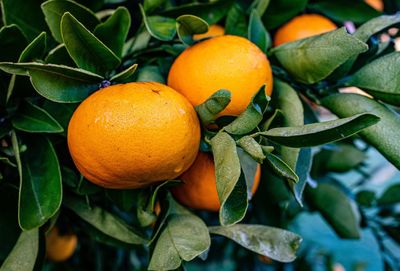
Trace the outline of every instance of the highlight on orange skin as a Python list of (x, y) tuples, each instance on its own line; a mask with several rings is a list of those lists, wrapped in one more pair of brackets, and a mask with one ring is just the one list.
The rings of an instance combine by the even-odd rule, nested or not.
[[(179, 177), (183, 182), (183, 183), (171, 189), (173, 196), (182, 204), (193, 209), (206, 210), (216, 212), (220, 210), (220, 203), (216, 186), (215, 167), (212, 155), (208, 153), (199, 152), (193, 165)], [(258, 165), (251, 191), (252, 195), (256, 192), (260, 181), (261, 173), (261, 167)]]
[(206, 33), (198, 34), (193, 35), (193, 40), (198, 41), (196, 40), (201, 40), (201, 39), (213, 37), (220, 36), (224, 35), (225, 31), (224, 27), (220, 26), (221, 25), (213, 24), (215, 25), (211, 25)]
[(383, 12), (384, 8), (384, 4), (382, 0), (364, 0), (365, 2), (366, 3), (376, 10), (382, 12)]
[(274, 46), (278, 46), (287, 42), (289, 42), (302, 39), (316, 35), (322, 34), (334, 30), (338, 28), (332, 21), (325, 17), (317, 14), (304, 14), (295, 17), (278, 29), (275, 35), (274, 42)]

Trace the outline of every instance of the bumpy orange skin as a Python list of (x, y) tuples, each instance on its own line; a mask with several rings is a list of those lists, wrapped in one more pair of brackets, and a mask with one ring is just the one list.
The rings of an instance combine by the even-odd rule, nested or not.
[(306, 14), (295, 17), (287, 23), (277, 30), (274, 40), (274, 46), (278, 46), (284, 43), (293, 41), (305, 38), (324, 33), (337, 29), (337, 27), (332, 21), (327, 18), (317, 14)]
[(244, 111), (251, 99), (263, 84), (266, 84), (266, 92), (269, 96), (272, 91), (272, 71), (268, 60), (264, 53), (254, 44), (242, 37), (227, 35), (215, 37), (198, 43), (186, 49), (174, 62), (170, 70), (168, 78), (168, 85), (181, 93), (195, 106), (202, 103), (217, 90), (224, 89), (231, 91), (232, 95), (231, 103), (227, 107), (220, 115), (238, 115)]
[(78, 243), (78, 237), (74, 234), (60, 235), (57, 227), (54, 227), (46, 236), (46, 255), (49, 260), (56, 262), (60, 262), (65, 261), (72, 256), (76, 248)]
[(183, 96), (169, 87), (159, 83), (146, 82), (136, 82), (111, 86), (97, 91), (81, 103), (71, 118), (68, 129), (68, 144), (71, 155), (75, 164), (82, 175), (95, 184), (108, 188), (121, 189), (146, 187), (156, 182), (175, 178), (184, 172), (194, 161), (198, 151), (200, 139), (200, 125), (194, 108)]
[[(173, 188), (172, 191), (173, 196), (181, 203), (190, 208), (217, 212), (220, 208), (220, 203), (216, 186), (215, 168), (212, 156), (210, 154), (199, 152), (195, 161), (189, 169), (180, 176), (183, 183)], [(254, 179), (253, 186), (251, 190), (253, 195), (256, 191), (259, 184), (261, 173), (261, 171), (259, 164)]]
[(206, 38), (215, 37), (224, 35), (225, 30), (222, 26), (218, 25), (214, 24), (216, 25), (211, 25), (206, 33), (201, 34), (197, 34), (193, 35), (193, 39), (196, 40), (198, 40)]
[(382, 12), (384, 9), (384, 4), (382, 0), (364, 0), (366, 3), (375, 9)]

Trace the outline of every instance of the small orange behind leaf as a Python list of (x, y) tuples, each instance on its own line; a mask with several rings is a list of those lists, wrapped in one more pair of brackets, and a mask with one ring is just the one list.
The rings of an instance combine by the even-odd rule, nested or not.
[(46, 236), (46, 255), (49, 260), (56, 262), (60, 262), (65, 261), (72, 256), (76, 248), (78, 243), (78, 239), (76, 235), (72, 233), (64, 234), (66, 235), (61, 235), (58, 228), (54, 227)]

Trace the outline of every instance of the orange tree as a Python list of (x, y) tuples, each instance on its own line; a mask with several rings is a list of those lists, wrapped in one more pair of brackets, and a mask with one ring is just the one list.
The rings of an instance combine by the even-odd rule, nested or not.
[[(288, 0), (227, 0), (207, 1), (149, 0), (75, 0), (1, 0), (0, 51), (0, 270), (217, 270), (276, 270), (324, 268), (331, 270), (335, 258), (309, 258), (313, 253), (306, 236), (301, 247), (302, 238), (291, 225), (297, 218), (311, 212), (319, 213), (334, 233), (332, 238), (357, 239), (372, 231), (373, 244), (370, 248), (379, 252), (377, 258), (365, 259), (380, 264), (374, 270), (398, 270), (400, 186), (396, 184), (380, 192), (363, 188), (370, 176), (363, 168), (370, 149), (381, 154), (392, 168), (400, 169), (400, 119), (397, 112), (399, 101), (400, 54), (394, 49), (400, 23), (399, 0), (370, 1)], [(364, 179), (354, 184), (339, 181), (335, 172), (361, 172)], [(210, 160), (204, 165), (190, 167), (190, 172), (179, 177), (194, 161), (199, 148)], [(297, 27), (285, 25), (301, 14), (314, 14), (308, 22)], [(289, 31), (290, 42), (273, 42), (280, 28)], [(319, 239), (318, 224), (302, 219), (302, 227), (314, 230), (314, 239)], [(188, 208), (209, 200), (214, 206), (211, 211)], [(341, 89), (349, 86), (361, 88), (365, 94), (342, 93)], [(325, 17), (331, 29), (322, 29), (314, 17)], [(319, 121), (325, 115), (330, 111), (330, 120)], [(253, 181), (258, 189), (252, 198)], [(211, 24), (210, 38), (204, 34)], [(191, 181), (200, 183), (190, 188)]]

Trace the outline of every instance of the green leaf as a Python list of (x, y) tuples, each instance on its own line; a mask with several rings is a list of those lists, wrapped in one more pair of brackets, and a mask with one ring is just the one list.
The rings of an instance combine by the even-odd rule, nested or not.
[(27, 101), (23, 101), (16, 114), (11, 120), (13, 127), (19, 130), (27, 132), (36, 133), (58, 133), (63, 132), (63, 128), (61, 126), (52, 116), (43, 109)]
[(357, 86), (370, 94), (376, 98), (393, 105), (400, 105), (400, 52), (395, 52), (383, 56), (364, 66), (348, 79), (347, 84), (353, 86)]
[(34, 268), (39, 249), (39, 234), (38, 229), (31, 229), (33, 230), (25, 231), (21, 232), (20, 236), (17, 241), (13, 249), (1, 266), (0, 269), (2, 271), (29, 271), (34, 270)]
[(270, 97), (266, 95), (265, 90), (265, 85), (263, 85), (257, 93), (253, 97), (251, 101), (244, 112), (239, 115), (235, 120), (223, 128), (225, 131), (231, 134), (237, 135), (241, 135), (249, 133), (257, 127), (263, 119), (263, 115), (268, 106), (269, 100), (270, 102)]
[(294, 147), (307, 147), (321, 145), (346, 138), (355, 134), (366, 128), (375, 124), (381, 119), (377, 116), (369, 113), (360, 113), (351, 117), (307, 125), (296, 127), (288, 127), (274, 128), (265, 132), (260, 132), (259, 134), (266, 137), (270, 140), (285, 146)]
[(393, 15), (383, 15), (372, 19), (367, 22), (359, 27), (354, 34), (354, 36), (364, 42), (367, 42), (370, 37), (378, 33), (383, 31), (388, 28), (400, 23), (400, 14), (395, 14)]
[(93, 33), (96, 37), (102, 41), (106, 46), (112, 50), (117, 57), (121, 57), (123, 49), (131, 24), (131, 17), (129, 11), (124, 7), (118, 7), (111, 16), (104, 22), (98, 25), (95, 29)]
[(96, 16), (91, 10), (80, 4), (73, 1), (65, 0), (50, 0), (45, 2), (40, 6), (45, 16), (45, 19), (55, 40), (62, 44), (63, 41), (60, 26), (63, 15), (67, 12), (71, 13), (78, 20), (88, 29), (91, 31), (95, 29), (95, 28), (100, 22)]
[(257, 172), (257, 169), (259, 164), (246, 152), (241, 148), (238, 147), (237, 150), (238, 155), (242, 172), (243, 172), (243, 176), (245, 180), (247, 185), (247, 189), (248, 199), (251, 199), (252, 195), (252, 188), (255, 180), (255, 176)]
[(7, 26), (3, 26), (0, 30), (0, 46), (1, 50), (0, 59), (2, 61), (17, 61), (20, 56), (21, 52), (25, 49), (28, 43), (21, 30), (17, 25), (11, 25)]
[(68, 53), (66, 49), (64, 44), (59, 44), (59, 45), (50, 51), (45, 59), (45, 63), (57, 64), (61, 65), (68, 66), (71, 68), (76, 67), (76, 65)]
[(22, 141), (27, 145), (27, 151), (21, 155), (22, 169), (22, 173), (20, 186), (19, 207), (19, 223), (22, 229), (27, 230), (33, 229), (42, 225), (57, 212), (60, 207), (62, 198), (62, 189), (60, 169), (56, 153), (50, 141), (45, 137), (37, 135), (30, 135)]
[(136, 82), (154, 82), (165, 83), (165, 80), (161, 73), (161, 72), (158, 66), (150, 65), (148, 65), (138, 70)]
[(143, 20), (147, 30), (150, 34), (153, 37), (162, 41), (169, 41), (173, 39), (176, 33), (176, 20), (174, 19), (162, 16), (147, 16), (142, 6), (140, 5), (139, 4), (143, 19)]
[(247, 193), (243, 193), (243, 188), (242, 184), (239, 180), (241, 173), (241, 169), (235, 142), (231, 136), (224, 132), (220, 132), (211, 139), (212, 150), (214, 157), (217, 190), (221, 205), (219, 213), (219, 217), (221, 225), (230, 225), (239, 222), (244, 216), (248, 206), (247, 197)]
[(125, 212), (130, 212), (131, 210), (135, 205), (138, 198), (139, 190), (133, 189), (128, 190), (114, 189), (107, 189), (106, 191), (107, 195), (118, 208)]
[(280, 262), (293, 262), (296, 258), (296, 252), (300, 245), (302, 238), (298, 235), (289, 231), (277, 228), (261, 225), (253, 225), (238, 224), (228, 227), (214, 226), (209, 228), (210, 233), (224, 236), (234, 241), (244, 247), (256, 253), (263, 255)]
[(225, 26), (225, 34), (234, 35), (245, 37), (249, 36), (248, 35), (247, 30), (248, 32), (248, 27), (247, 22), (246, 13), (238, 3), (234, 3), (231, 7), (228, 12), (226, 19)]
[(18, 25), (22, 31), (29, 41), (33, 40), (36, 37), (42, 32), (48, 30), (40, 8), (41, 0), (34, 0), (30, 1), (22, 0), (2, 0), (0, 4), (1, 4), (2, 19), (3, 19), (4, 25), (8, 26), (13, 24)]
[(194, 43), (192, 36), (191, 35), (204, 33), (208, 31), (208, 23), (199, 17), (192, 15), (181, 15), (176, 19), (176, 23), (177, 31), (179, 37), (182, 42), (188, 45), (190, 45)]
[(140, 234), (120, 219), (116, 217), (112, 214), (96, 206), (89, 207), (85, 201), (75, 197), (66, 197), (63, 202), (66, 206), (74, 212), (82, 219), (88, 223), (101, 232), (112, 237), (117, 240), (129, 244), (147, 244), (148, 240), (141, 234)]
[(67, 66), (51, 64), (31, 63), (18, 63), (2, 62), (0, 65), (0, 69), (1, 69), (9, 73), (21, 75), (30, 75), (32, 84), (39, 94), (50, 100), (58, 102), (79, 102), (86, 98), (90, 94), (99, 88), (99, 83), (104, 79), (100, 76), (81, 69), (67, 67)]
[(256, 161), (261, 163), (266, 157), (264, 154), (260, 144), (252, 137), (250, 136), (244, 136), (238, 140), (237, 143), (244, 150)]
[(206, 126), (214, 121), (217, 115), (224, 110), (231, 100), (231, 92), (227, 90), (222, 89), (217, 91), (209, 97), (206, 101), (199, 105), (195, 107), (196, 110), (203, 125)]
[(185, 14), (191, 14), (199, 17), (206, 21), (210, 25), (214, 24), (221, 20), (225, 16), (233, 2), (233, 0), (218, 0), (213, 2), (205, 3), (193, 3), (181, 5), (180, 6), (165, 10), (161, 14), (165, 16), (174, 17), (178, 17)]
[(395, 184), (386, 189), (383, 193), (379, 198), (377, 202), (379, 206), (380, 205), (384, 205), (395, 204), (400, 202), (400, 184), (396, 183), (398, 184)]
[(15, 163), (14, 165), (13, 161), (12, 163), (8, 157), (0, 157), (0, 162), (1, 162), (9, 166), (13, 167), (17, 167)]
[(137, 31), (136, 34), (125, 43), (123, 51), (123, 55), (125, 56), (144, 49), (148, 46), (151, 36), (144, 25), (145, 24), (142, 24)]
[(363, 1), (357, 1), (349, 5), (349, 2), (345, 0), (339, 0), (333, 1), (327, 0), (323, 0), (316, 3), (310, 4), (308, 7), (321, 13), (325, 15), (338, 22), (342, 23), (346, 21), (351, 21), (357, 24), (363, 23), (380, 15), (380, 12), (379, 12), (367, 4)]
[[(275, 56), (283, 67), (298, 81), (307, 84), (312, 84), (324, 79), (332, 73), (338, 67), (352, 57), (368, 50), (368, 46), (353, 36), (347, 33), (344, 27), (337, 30), (292, 42), (286, 43), (271, 50), (271, 54)], [(295, 63), (292, 59), (296, 59)]]
[(251, 14), (252, 10), (255, 10), (260, 18), (262, 16), (265, 12), (271, 1), (269, 0), (255, 0), (251, 5), (249, 8)]
[(143, 6), (146, 13), (150, 13), (154, 11), (156, 9), (162, 6), (167, 1), (165, 0), (144, 0)]
[(277, 156), (271, 153), (266, 152), (265, 154), (267, 163), (271, 166), (271, 167), (278, 175), (291, 180), (297, 183), (299, 180), (299, 178), (290, 166), (288, 165), (281, 159)]
[(360, 205), (368, 207), (372, 207), (374, 202), (376, 199), (376, 195), (374, 191), (368, 190), (361, 190), (363, 191), (359, 191), (356, 195), (356, 200)]
[(284, 23), (297, 14), (304, 10), (307, 4), (308, 0), (280, 0), (278, 1), (271, 1), (267, 9), (262, 18), (265, 25), (267, 29), (273, 29), (279, 26)]
[(343, 191), (331, 184), (327, 183), (319, 183), (317, 188), (307, 190), (306, 196), (309, 203), (317, 210), (318, 210), (325, 219), (332, 227), (338, 235), (339, 237), (349, 239), (356, 239), (360, 238), (360, 216), (356, 204), (346, 196)]
[(271, 48), (271, 38), (264, 25), (262, 21), (261, 20), (259, 13), (256, 9), (253, 9), (251, 13), (249, 22), (248, 31), (248, 39), (255, 44), (265, 53), (270, 46)]
[(120, 59), (102, 42), (97, 38), (80, 22), (67, 11), (63, 16), (61, 22), (61, 32), (63, 41), (68, 52), (78, 67), (98, 74), (105, 75), (117, 67), (120, 63)]
[(303, 193), (305, 189), (311, 168), (312, 162), (312, 155), (311, 148), (301, 148), (297, 159), (296, 167), (294, 168), (296, 173), (300, 180), (296, 183), (289, 182), (289, 186), (296, 200), (302, 208), (303, 206), (302, 199)]
[(66, 136), (67, 129), (70, 119), (72, 116), (78, 105), (79, 104), (74, 104), (56, 103), (46, 99), (43, 105), (43, 109), (45, 110), (60, 124), (64, 131), (62, 134)]
[(121, 72), (113, 76), (110, 80), (110, 81), (115, 82), (122, 83), (126, 82), (131, 79), (132, 76), (135, 72), (138, 66), (137, 64), (134, 64), (129, 67)]
[(32, 61), (37, 59), (41, 59), (44, 55), (46, 51), (46, 32), (42, 32), (29, 44), (27, 46), (22, 52), (18, 60), (18, 62), (27, 62)]
[(346, 117), (365, 112), (369, 112), (379, 117), (380, 119), (379, 123), (360, 132), (360, 135), (365, 141), (373, 146), (395, 166), (400, 170), (400, 145), (397, 143), (400, 141), (400, 137), (398, 132), (400, 129), (400, 119), (396, 113), (382, 104), (364, 96), (355, 94), (336, 94), (327, 97), (321, 100), (322, 105), (340, 117)]

